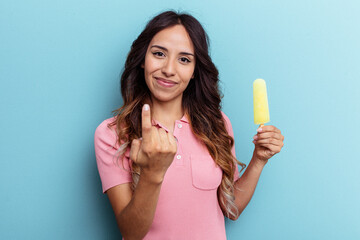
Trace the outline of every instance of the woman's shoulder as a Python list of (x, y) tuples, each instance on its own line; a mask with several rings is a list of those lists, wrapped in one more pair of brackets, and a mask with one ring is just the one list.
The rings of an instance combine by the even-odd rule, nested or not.
[(227, 124), (231, 124), (229, 117), (228, 117), (222, 110), (221, 113), (226, 123)]
[(117, 137), (116, 130), (116, 124), (115, 124), (111, 126), (109, 124), (114, 122), (116, 119), (116, 117), (112, 117), (104, 120), (99, 124), (95, 130), (95, 139), (113, 139)]
[(228, 116), (222, 111), (221, 111), (224, 121), (226, 128), (229, 134), (232, 134), (233, 132), (232, 125), (230, 120)]
[(115, 117), (111, 117), (104, 120), (96, 127), (99, 128), (104, 128), (108, 126), (108, 124), (112, 123), (112, 122), (116, 121), (116, 117), (114, 116)]
[(111, 126), (109, 126), (109, 124), (114, 122), (116, 121), (116, 117), (114, 116), (115, 117), (108, 118), (102, 121), (97, 127), (95, 131), (106, 131), (107, 129), (112, 130), (110, 129), (114, 129), (116, 128), (116, 124), (115, 124)]

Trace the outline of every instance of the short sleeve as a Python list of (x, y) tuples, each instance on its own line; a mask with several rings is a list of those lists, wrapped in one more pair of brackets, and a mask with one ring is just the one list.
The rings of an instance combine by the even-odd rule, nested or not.
[(120, 184), (131, 182), (132, 180), (130, 171), (128, 150), (124, 155), (123, 163), (122, 165), (121, 158), (117, 159), (116, 153), (118, 148), (117, 140), (117, 136), (114, 128), (110, 129), (107, 125), (110, 123), (113, 118), (104, 120), (96, 129), (94, 136), (94, 145), (97, 165), (102, 184), (102, 189), (104, 193), (110, 188)]
[[(229, 135), (234, 138), (234, 135), (231, 123), (228, 117), (222, 112), (223, 118), (224, 118), (226, 127)], [(238, 165), (237, 163), (235, 164), (236, 166), (234, 174), (234, 182), (239, 178), (239, 174)], [(236, 144), (234, 144), (231, 151), (232, 151), (233, 156), (236, 158), (235, 145)]]

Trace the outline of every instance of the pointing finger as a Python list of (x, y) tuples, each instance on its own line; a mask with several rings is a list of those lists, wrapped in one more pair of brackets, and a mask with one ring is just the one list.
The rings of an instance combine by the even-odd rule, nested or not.
[(152, 125), (151, 120), (150, 107), (148, 104), (144, 104), (143, 108), (142, 109), (142, 137), (145, 142), (149, 140), (151, 135), (151, 129)]

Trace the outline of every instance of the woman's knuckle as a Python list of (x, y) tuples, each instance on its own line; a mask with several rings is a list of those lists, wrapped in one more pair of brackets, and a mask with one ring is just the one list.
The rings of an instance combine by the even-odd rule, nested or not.
[(152, 146), (149, 144), (143, 144), (142, 147), (142, 151), (146, 153), (151, 153), (152, 151)]
[(171, 150), (167, 144), (162, 147), (162, 151), (165, 153), (167, 153), (171, 152)]
[(162, 146), (160, 144), (156, 144), (154, 148), (156, 152), (162, 152)]
[(170, 149), (172, 154), (176, 154), (177, 150), (177, 146), (175, 145), (173, 145), (173, 147), (172, 145)]
[(144, 127), (143, 125), (143, 130), (146, 131), (150, 131), (152, 127), (149, 125), (145, 125)]

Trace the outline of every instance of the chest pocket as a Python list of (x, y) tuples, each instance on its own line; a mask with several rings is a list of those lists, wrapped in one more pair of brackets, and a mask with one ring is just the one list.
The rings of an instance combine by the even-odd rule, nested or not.
[(206, 190), (217, 189), (221, 182), (222, 178), (222, 170), (216, 165), (214, 161), (210, 155), (191, 155), (190, 158), (191, 164), (191, 168), (192, 180), (193, 186), (199, 189)]

